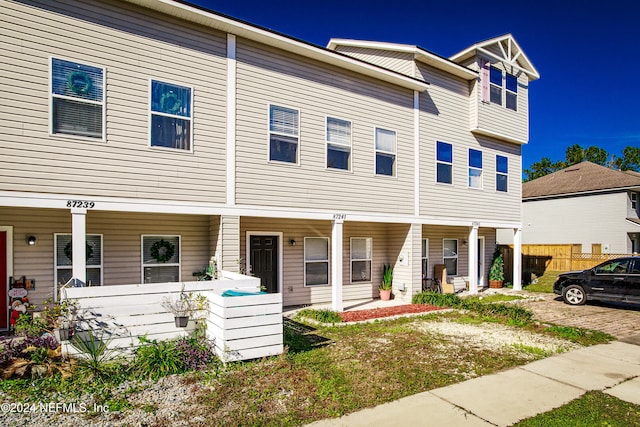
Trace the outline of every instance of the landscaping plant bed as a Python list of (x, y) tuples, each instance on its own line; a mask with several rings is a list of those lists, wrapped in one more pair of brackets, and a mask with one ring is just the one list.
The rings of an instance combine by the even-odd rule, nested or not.
[(426, 304), (408, 304), (399, 306), (371, 309), (345, 312), (338, 313), (344, 322), (354, 322), (395, 316), (416, 313), (424, 313), (445, 309), (442, 307), (438, 307)]

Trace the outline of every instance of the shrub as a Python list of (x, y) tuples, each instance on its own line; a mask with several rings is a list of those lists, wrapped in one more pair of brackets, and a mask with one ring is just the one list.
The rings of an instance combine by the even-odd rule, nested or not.
[(334, 311), (327, 309), (316, 310), (314, 309), (303, 309), (296, 314), (296, 318), (306, 318), (311, 319), (317, 321), (321, 323), (341, 323), (342, 319), (338, 313)]
[(177, 339), (176, 348), (179, 354), (183, 366), (185, 370), (201, 370), (205, 369), (209, 366), (216, 360), (216, 356), (213, 343), (212, 341), (203, 336), (193, 336)]
[(49, 335), (41, 336), (30, 336), (26, 336), (13, 338), (4, 342), (0, 356), (0, 372), (3, 379), (7, 379), (13, 377), (38, 377), (49, 376), (56, 372), (60, 372), (65, 377), (70, 376), (70, 371), (68, 366), (63, 363), (60, 346), (53, 336)]
[(75, 333), (71, 340), (71, 345), (77, 349), (80, 353), (77, 357), (79, 366), (87, 370), (93, 375), (99, 377), (103, 377), (108, 375), (115, 362), (113, 362), (114, 350), (109, 349), (109, 344), (112, 339), (105, 339), (101, 336), (94, 335), (90, 329), (89, 331), (82, 331)]
[(15, 328), (15, 332), (17, 335), (30, 336), (38, 336), (43, 334), (49, 331), (49, 326), (45, 320), (38, 318), (34, 318), (29, 314), (21, 314), (16, 321)]
[(150, 340), (145, 337), (138, 337), (142, 345), (137, 349), (132, 368), (136, 375), (146, 378), (155, 380), (167, 375), (183, 373), (185, 370), (181, 355), (177, 350), (176, 345), (176, 341), (166, 340), (164, 341)]

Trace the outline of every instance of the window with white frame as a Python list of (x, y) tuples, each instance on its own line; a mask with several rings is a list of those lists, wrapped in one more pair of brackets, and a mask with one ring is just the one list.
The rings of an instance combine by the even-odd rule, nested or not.
[(505, 83), (506, 93), (506, 98), (505, 102), (506, 108), (510, 109), (517, 112), (517, 98), (518, 86), (517, 77), (511, 74), (506, 73)]
[(367, 238), (353, 237), (350, 241), (351, 279), (351, 283), (371, 282), (372, 260), (372, 238), (368, 237)]
[(329, 285), (329, 239), (322, 237), (305, 237), (304, 242), (305, 281), (305, 286)]
[(72, 135), (100, 139), (104, 139), (104, 69), (84, 64), (55, 58), (51, 58), (51, 86), (50, 90), (51, 98), (51, 133)]
[(453, 164), (452, 151), (452, 145), (447, 143), (438, 141), (437, 143), (436, 162), (436, 174), (437, 182), (440, 183), (452, 184), (452, 168)]
[(192, 122), (192, 88), (159, 81), (151, 80), (150, 85), (150, 111), (151, 117), (150, 122), (150, 146), (191, 151)]
[[(72, 278), (72, 260), (73, 256), (72, 235), (65, 233), (57, 233), (54, 235), (55, 241), (55, 283), (59, 286), (64, 284)], [(103, 268), (102, 267), (103, 260), (102, 235), (96, 234), (87, 234), (85, 251), (86, 261), (86, 273), (87, 285), (94, 286), (101, 286), (103, 282), (102, 277)]]
[(327, 155), (326, 160), (327, 168), (346, 170), (351, 170), (351, 122), (346, 120), (336, 119), (338, 118), (327, 117), (326, 122), (326, 131)]
[(141, 247), (142, 253), (142, 279), (143, 283), (152, 283), (175, 282), (180, 281), (180, 236), (176, 235), (143, 235)]
[(269, 151), (269, 160), (297, 164), (298, 162), (299, 128), (299, 110), (273, 105), (269, 105), (269, 132), (270, 136)]
[(630, 195), (631, 201), (631, 205), (632, 209), (637, 210), (638, 208), (638, 193), (632, 192)]
[(396, 132), (394, 131), (379, 128), (375, 128), (375, 135), (376, 169), (376, 175), (396, 176)]
[(454, 276), (458, 274), (458, 239), (443, 239), (443, 263), (445, 264), (447, 271), (447, 275), (452, 275)]
[(504, 156), (496, 155), (496, 191), (504, 192), (508, 192), (508, 158)]
[(429, 240), (428, 238), (424, 238), (423, 240), (422, 238), (422, 252), (421, 256), (422, 270), (422, 278), (425, 279), (429, 277)]
[(482, 189), (482, 151), (473, 149), (469, 149), (468, 167), (468, 184), (470, 188)]
[(490, 75), (490, 102), (495, 104), (502, 105), (502, 94), (503, 78), (503, 74), (501, 70), (497, 68), (492, 66), (489, 73)]

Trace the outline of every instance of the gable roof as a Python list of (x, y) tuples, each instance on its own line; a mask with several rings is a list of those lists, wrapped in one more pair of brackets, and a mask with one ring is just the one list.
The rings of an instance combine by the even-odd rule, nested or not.
[(576, 194), (602, 191), (631, 189), (640, 190), (640, 174), (632, 171), (618, 171), (586, 161), (522, 184), (522, 199), (542, 198), (550, 196)]
[(528, 76), (530, 81), (539, 79), (541, 76), (510, 33), (477, 43), (466, 49), (450, 57), (451, 60), (457, 63), (461, 62), (477, 54), (502, 62), (522, 70)]
[(411, 45), (383, 42), (361, 40), (349, 39), (332, 38), (327, 45), (327, 49), (331, 50), (335, 50), (340, 46), (356, 47), (370, 49), (385, 50), (412, 54), (415, 60), (422, 62), (441, 70), (452, 74), (467, 80), (472, 80), (477, 79), (479, 73), (441, 56), (415, 45)]

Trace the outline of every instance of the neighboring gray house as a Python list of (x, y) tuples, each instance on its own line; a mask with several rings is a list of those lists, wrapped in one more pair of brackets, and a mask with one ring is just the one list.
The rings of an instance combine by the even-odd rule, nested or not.
[(481, 42), (448, 59), (415, 46), (333, 39), (326, 49), (180, 1), (164, 0), (0, 0), (2, 44), (0, 103), (0, 287), (8, 276), (34, 278), (38, 286), (28, 294), (35, 304), (55, 294), (57, 287), (72, 277), (95, 286), (193, 280), (193, 273), (204, 268), (213, 255), (224, 270), (247, 270), (260, 277), (268, 291), (282, 293), (285, 306), (329, 302), (339, 311), (343, 301), (376, 297), (384, 263), (395, 265), (394, 295), (409, 302), (436, 264), (447, 264), (449, 275), (468, 277), (472, 292), (485, 285), (497, 228), (521, 238), (521, 147), (528, 142), (528, 84), (540, 77), (511, 34)]
[[(581, 244), (583, 253), (601, 253), (624, 254), (640, 252), (640, 173), (629, 171), (618, 171), (589, 162), (583, 162), (523, 184), (523, 221), (522, 244)], [(500, 243), (508, 243), (508, 239), (499, 236)]]

